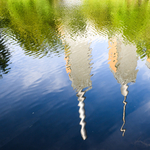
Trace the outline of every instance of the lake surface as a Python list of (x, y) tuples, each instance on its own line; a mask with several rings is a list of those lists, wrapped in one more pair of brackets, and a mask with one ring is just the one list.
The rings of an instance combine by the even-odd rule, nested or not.
[(41, 0), (0, 0), (0, 149), (3, 150), (128, 150), (150, 150), (150, 2), (147, 0), (100, 0)]

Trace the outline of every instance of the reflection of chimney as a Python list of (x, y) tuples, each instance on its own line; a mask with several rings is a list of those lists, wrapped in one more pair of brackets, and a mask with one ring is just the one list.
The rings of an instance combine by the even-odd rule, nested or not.
[(69, 78), (72, 82), (72, 86), (77, 92), (77, 93), (79, 104), (78, 103), (79, 108), (79, 112), (81, 120), (80, 122), (81, 128), (81, 135), (84, 141), (87, 138), (85, 126), (86, 124), (84, 120), (86, 116), (85, 117), (84, 101), (85, 99), (84, 94), (89, 90), (92, 88), (91, 73), (91, 54), (90, 43), (89, 45), (86, 38), (77, 39), (79, 40), (75, 41), (69, 38), (66, 38), (66, 42), (68, 43), (69, 47), (69, 48), (65, 50), (66, 69), (67, 73), (69, 73)]
[(127, 102), (126, 103), (126, 98), (128, 94), (128, 90), (127, 92), (128, 87), (127, 84), (123, 84), (121, 87), (121, 93), (124, 97), (123, 105), (124, 103), (123, 112), (123, 123), (121, 129), (120, 130), (122, 133), (123, 131), (122, 136), (124, 136), (124, 134), (126, 130), (127, 129), (123, 129), (123, 128), (125, 124), (125, 113)]
[(133, 45), (126, 45), (119, 40), (115, 39), (110, 39), (109, 42), (109, 60), (108, 64), (110, 64), (110, 69), (114, 75), (114, 76), (118, 82), (119, 83), (121, 84), (121, 92), (124, 97), (123, 105), (124, 103), (123, 112), (123, 124), (120, 130), (124, 133), (123, 134), (122, 133), (123, 137), (126, 130), (127, 129), (123, 129), (123, 128), (125, 124), (125, 113), (126, 107), (127, 101), (126, 103), (126, 98), (128, 94), (128, 90), (127, 92), (128, 87), (127, 84), (131, 82), (135, 82), (138, 70), (136, 70), (137, 62), (138, 59), (136, 55), (136, 47)]
[(80, 122), (81, 128), (81, 135), (84, 141), (87, 137), (86, 131), (85, 127), (86, 123), (84, 120), (86, 116), (85, 115), (85, 111), (84, 107), (85, 103), (84, 105), (85, 96), (84, 98), (85, 90), (84, 93), (81, 89), (77, 94), (79, 103), (78, 105), (80, 108), (79, 107), (79, 112), (81, 120)]
[(70, 49), (68, 50), (70, 50), (68, 58), (68, 63), (67, 68), (69, 68), (69, 75), (71, 82), (72, 80), (72, 85), (73, 89), (76, 89), (76, 91), (79, 91), (85, 88), (90, 87), (92, 86), (91, 77), (90, 72), (91, 74), (91, 63), (90, 65), (91, 59), (91, 49), (89, 47), (90, 45), (86, 42), (81, 43), (79, 42), (71, 42), (70, 44), (69, 42)]
[(109, 40), (109, 42), (108, 42), (110, 50), (109, 49), (109, 54), (108, 54), (109, 56), (108, 61), (109, 59), (108, 65), (109, 63), (110, 67), (113, 71), (114, 72), (118, 71), (117, 70), (116, 66), (118, 54), (117, 51), (117, 40)]
[[(110, 68), (114, 75), (114, 76), (118, 82), (118, 83), (123, 84), (127, 84), (131, 82), (135, 82), (136, 78), (136, 77), (138, 70), (136, 70), (137, 62), (138, 59), (136, 53), (136, 46), (132, 45), (126, 45), (119, 40), (114, 39), (112, 40), (108, 40), (110, 41), (108, 42), (113, 44), (109, 44), (109, 49), (110, 47), (109, 54), (109, 60)], [(111, 63), (114, 62), (116, 63)]]

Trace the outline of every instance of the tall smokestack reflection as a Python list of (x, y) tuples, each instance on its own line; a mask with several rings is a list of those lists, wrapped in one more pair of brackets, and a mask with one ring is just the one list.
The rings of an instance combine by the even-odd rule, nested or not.
[(84, 98), (85, 90), (84, 92), (80, 90), (77, 94), (79, 103), (78, 105), (79, 107), (79, 112), (81, 120), (80, 122), (81, 128), (81, 135), (84, 141), (87, 137), (86, 131), (85, 127), (86, 123), (84, 120), (86, 116), (85, 115), (85, 111), (84, 107), (85, 103), (84, 105), (85, 96)]
[(108, 64), (110, 65), (110, 69), (116, 79), (121, 85), (121, 93), (124, 97), (123, 104), (124, 104), (123, 109), (123, 123), (120, 130), (122, 133), (123, 131), (122, 136), (124, 136), (126, 129), (124, 129), (125, 122), (125, 118), (126, 108), (127, 102), (126, 101), (128, 93), (128, 86), (127, 84), (131, 82), (135, 82), (138, 70), (136, 70), (137, 65), (137, 61), (138, 59), (136, 53), (136, 47), (133, 45), (126, 45), (121, 41), (124, 41), (116, 38), (109, 40), (109, 56), (108, 60), (109, 60)]
[(126, 103), (126, 98), (128, 94), (128, 90), (127, 92), (128, 87), (127, 84), (125, 84), (121, 86), (121, 93), (124, 97), (123, 104), (124, 104), (123, 109), (123, 116), (122, 120), (123, 118), (123, 123), (121, 128), (120, 130), (122, 133), (123, 131), (122, 136), (124, 136), (126, 129), (123, 128), (125, 124), (125, 114), (127, 102)]
[(80, 132), (83, 139), (84, 140), (86, 140), (87, 136), (85, 126), (86, 125), (85, 118), (86, 118), (85, 111), (85, 107), (84, 109), (85, 104), (84, 101), (86, 97), (84, 97), (85, 93), (92, 88), (91, 73), (91, 53), (90, 44), (86, 41), (89, 41), (85, 38), (83, 38), (76, 40), (77, 41), (68, 38), (68, 40), (66, 37), (66, 41), (69, 46), (65, 49), (66, 70), (67, 73), (69, 73), (69, 78), (72, 82), (72, 86), (74, 90), (76, 90), (79, 103), (78, 102), (79, 110), (79, 116), (81, 120), (80, 122), (81, 128)]

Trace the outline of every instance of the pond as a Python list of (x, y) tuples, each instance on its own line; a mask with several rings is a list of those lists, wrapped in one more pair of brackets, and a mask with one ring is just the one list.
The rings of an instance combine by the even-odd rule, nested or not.
[(0, 149), (3, 150), (128, 150), (150, 150), (150, 2), (147, 0), (100, 0), (31, 0), (0, 0)]

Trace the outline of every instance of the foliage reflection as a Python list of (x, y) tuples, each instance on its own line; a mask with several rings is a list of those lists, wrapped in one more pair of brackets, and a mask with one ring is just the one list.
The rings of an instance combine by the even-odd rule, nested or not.
[(0, 5), (0, 28), (8, 28), (7, 33), (18, 41), (25, 51), (26, 54), (31, 55), (40, 56), (50, 55), (53, 53), (61, 53), (64, 49), (64, 45), (62, 42), (62, 35), (59, 30), (60, 27), (63, 26), (68, 29), (68, 33), (73, 36), (81, 34), (83, 37), (87, 29), (87, 24), (90, 23), (96, 30), (97, 34), (101, 34), (106, 35), (110, 38), (115, 35), (121, 35), (123, 38), (125, 43), (131, 43), (137, 46), (137, 54), (142, 58), (146, 57), (150, 58), (150, 45), (149, 47), (150, 39), (149, 31), (150, 29), (150, 5), (148, 0), (141, 1), (139, 0), (135, 1), (123, 0), (124, 1), (104, 0), (100, 1), (96, 0), (83, 0), (82, 5), (72, 6), (67, 5), (66, 0), (61, 1), (51, 0), (52, 1), (46, 0), (42, 1), (38, 0), (19, 0), (15, 1), (11, 0), (6, 0), (8, 1), (1, 0)]

